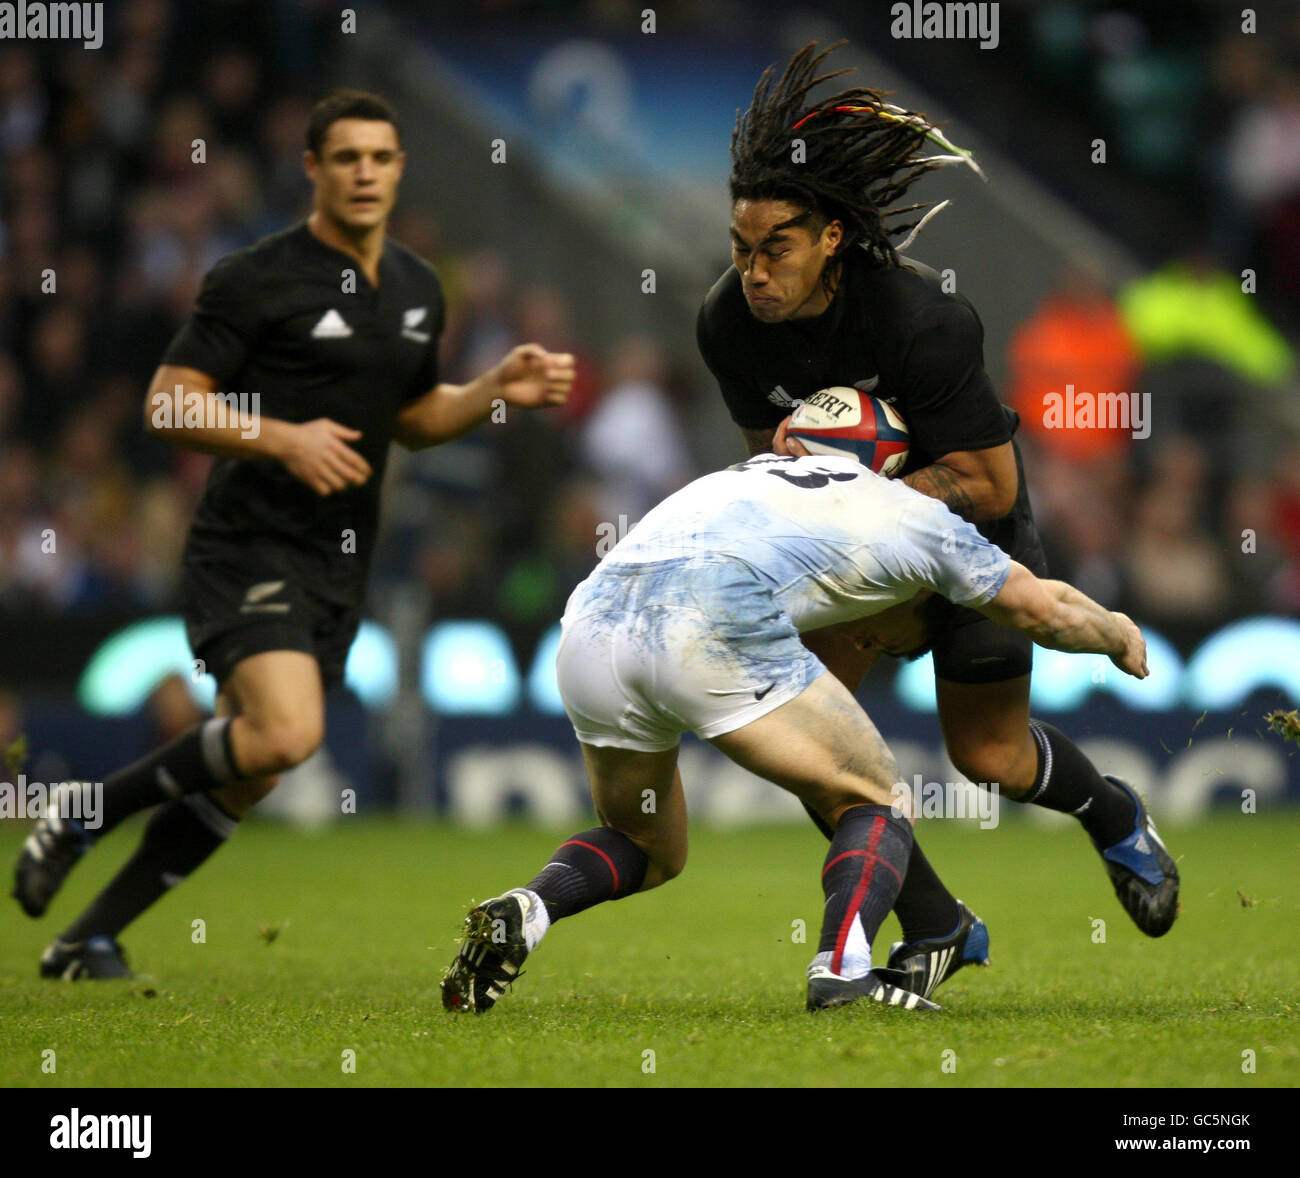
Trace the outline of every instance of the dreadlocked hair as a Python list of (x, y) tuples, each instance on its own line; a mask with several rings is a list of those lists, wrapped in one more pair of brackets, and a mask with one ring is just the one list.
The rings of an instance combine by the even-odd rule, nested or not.
[[(843, 69), (817, 76), (825, 57), (847, 42), (841, 40), (820, 51), (815, 40), (797, 52), (778, 79), (775, 67), (769, 67), (759, 79), (750, 108), (738, 117), (731, 139), (730, 196), (735, 200), (783, 200), (805, 209), (815, 233), (835, 219), (844, 227), (844, 242), (821, 276), (828, 286), (852, 246), (862, 246), (875, 266), (893, 266), (927, 221), (950, 202), (893, 207), (922, 174), (951, 163), (965, 164), (984, 176), (969, 152), (951, 144), (925, 116), (885, 102), (886, 92), (856, 86), (806, 107), (807, 95), (820, 84), (853, 70)], [(904, 225), (896, 221), (927, 207), (927, 214)], [(803, 140), (803, 162), (795, 162), (795, 139)], [(925, 156), (926, 144), (936, 144), (944, 153)], [(907, 238), (895, 247), (891, 238), (904, 234)]]

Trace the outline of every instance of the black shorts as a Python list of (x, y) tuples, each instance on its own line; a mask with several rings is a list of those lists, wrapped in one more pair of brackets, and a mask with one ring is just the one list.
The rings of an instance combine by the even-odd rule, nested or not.
[(205, 545), (199, 553), (187, 548), (183, 564), (180, 591), (182, 611), (192, 652), (221, 686), (239, 661), (256, 654), (279, 650), (301, 651), (317, 659), (326, 690), (342, 684), (347, 655), (361, 622), (361, 598), (340, 601), (328, 598), (311, 587), (321, 581), (287, 550), (266, 544), (236, 547)]
[[(936, 678), (962, 683), (1000, 682), (1029, 674), (1032, 666), (1033, 643), (1027, 636), (998, 625), (973, 609), (949, 604), (939, 633), (931, 644)], [(1047, 575), (1047, 562), (1032, 514), (1019, 450), (1014, 445), (1020, 491), (1010, 514), (980, 531), (1014, 559), (1039, 576)]]

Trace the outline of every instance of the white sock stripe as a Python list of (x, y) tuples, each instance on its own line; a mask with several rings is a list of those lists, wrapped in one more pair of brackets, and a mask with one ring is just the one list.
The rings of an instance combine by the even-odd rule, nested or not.
[(835, 971), (840, 976), (856, 979), (871, 973), (872, 965), (871, 948), (866, 936), (859, 911), (854, 917), (844, 948), (839, 969)]
[(1034, 802), (1048, 786), (1050, 780), (1053, 763), (1053, 757), (1051, 747), (1040, 723), (1032, 718), (1029, 722), (1029, 728), (1039, 748), (1043, 767), (1042, 779), (1038, 787), (1021, 799), (1022, 803), (1027, 804)]
[(191, 808), (200, 821), (222, 840), (228, 839), (236, 830), (238, 823), (213, 802), (209, 797), (202, 793), (192, 793), (183, 798), (183, 802)]
[(174, 799), (182, 796), (182, 789), (164, 765), (157, 765), (155, 772), (155, 780), (159, 787), (170, 797)]
[(203, 724), (200, 731), (202, 756), (207, 767), (214, 777), (223, 782), (233, 781), (238, 778), (226, 748), (226, 731), (230, 723), (230, 717), (218, 717), (207, 721)]
[(523, 899), (525, 907), (524, 929), (526, 950), (531, 953), (549, 929), (551, 921), (549, 912), (543, 900), (537, 893), (525, 888), (512, 890)]

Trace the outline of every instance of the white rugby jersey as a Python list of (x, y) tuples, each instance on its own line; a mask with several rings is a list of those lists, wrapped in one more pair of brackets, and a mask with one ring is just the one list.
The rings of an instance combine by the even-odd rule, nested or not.
[(611, 550), (602, 563), (641, 564), (697, 555), (718, 554), (741, 560), (773, 584), (775, 597), (800, 632), (868, 615), (910, 598), (921, 588), (930, 588), (959, 605), (983, 605), (999, 593), (1010, 571), (1010, 557), (939, 501), (874, 473), (852, 459), (828, 456), (793, 458), (765, 454), (696, 480), (658, 504)]

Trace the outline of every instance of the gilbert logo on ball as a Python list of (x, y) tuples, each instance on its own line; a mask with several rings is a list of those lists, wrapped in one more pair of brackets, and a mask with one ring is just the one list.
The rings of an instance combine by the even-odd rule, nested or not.
[(892, 477), (900, 471), (906, 462), (909, 449), (909, 432), (903, 419), (891, 406), (869, 394), (853, 388), (837, 386), (818, 391), (794, 411), (786, 436), (798, 439), (811, 453), (851, 457), (886, 477)]

